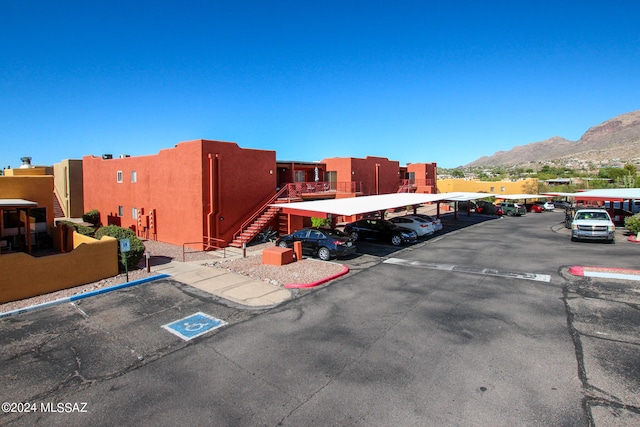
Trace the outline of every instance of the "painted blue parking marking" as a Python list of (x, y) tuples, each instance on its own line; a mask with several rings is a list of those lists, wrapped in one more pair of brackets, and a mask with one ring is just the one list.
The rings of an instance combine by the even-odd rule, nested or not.
[(196, 313), (191, 315), (167, 324), (162, 326), (163, 328), (186, 341), (190, 340), (227, 324), (226, 322), (201, 312)]

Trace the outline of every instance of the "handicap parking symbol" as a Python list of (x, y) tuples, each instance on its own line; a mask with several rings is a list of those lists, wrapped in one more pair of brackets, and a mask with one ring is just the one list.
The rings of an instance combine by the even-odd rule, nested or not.
[(162, 326), (163, 328), (186, 341), (190, 340), (203, 334), (223, 326), (228, 323), (201, 312), (196, 313)]

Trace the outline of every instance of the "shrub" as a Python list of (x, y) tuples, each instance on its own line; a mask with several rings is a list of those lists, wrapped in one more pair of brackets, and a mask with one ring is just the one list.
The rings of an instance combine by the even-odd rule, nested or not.
[(330, 226), (331, 224), (331, 220), (327, 218), (321, 218), (313, 217), (312, 216), (311, 221), (313, 227), (323, 227)]
[(85, 213), (82, 217), (83, 221), (92, 224), (93, 226), (97, 226), (100, 222), (100, 215), (99, 211), (94, 209)]
[(632, 233), (637, 235), (640, 231), (640, 214), (635, 214), (635, 215), (628, 217), (625, 218), (625, 225), (626, 229)]
[[(128, 268), (134, 268), (142, 258), (144, 255), (145, 247), (141, 240), (137, 238), (135, 234), (132, 230), (113, 225), (110, 225), (99, 228), (95, 234), (95, 238), (99, 240), (104, 236), (108, 236), (113, 237), (119, 240), (126, 238), (130, 239), (130, 250), (127, 254), (127, 264)], [(119, 259), (121, 268), (124, 269), (124, 265), (118, 246)]]
[(95, 229), (92, 227), (76, 224), (75, 227), (76, 231), (80, 234), (91, 237), (94, 237), (95, 233)]
[(77, 232), (80, 234), (91, 237), (94, 237), (95, 233), (95, 228), (87, 226), (84, 226), (73, 222), (67, 221), (58, 221), (57, 223), (59, 227), (62, 224), (66, 225), (67, 227), (72, 228)]

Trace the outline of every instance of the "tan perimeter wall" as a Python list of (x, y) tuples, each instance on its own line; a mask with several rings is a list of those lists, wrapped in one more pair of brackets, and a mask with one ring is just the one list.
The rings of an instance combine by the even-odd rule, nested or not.
[(44, 294), (81, 285), (117, 275), (118, 271), (118, 242), (115, 238), (104, 236), (101, 241), (73, 232), (74, 249), (72, 252), (47, 256), (35, 257), (22, 253), (0, 255), (0, 303), (13, 301)]

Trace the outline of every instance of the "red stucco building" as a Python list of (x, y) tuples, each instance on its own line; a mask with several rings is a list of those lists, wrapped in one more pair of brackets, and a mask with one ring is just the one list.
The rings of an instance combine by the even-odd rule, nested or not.
[(127, 228), (132, 227), (140, 236), (178, 245), (220, 239), (228, 243), (246, 219), (275, 194), (276, 183), (275, 164), (275, 151), (244, 149), (234, 143), (205, 140), (196, 140), (177, 144), (174, 148), (165, 149), (154, 155), (116, 158), (88, 156), (83, 157), (84, 210), (98, 209), (101, 213), (103, 223), (113, 223)]
[(83, 164), (84, 211), (96, 209), (101, 213), (103, 224), (114, 224), (135, 230), (138, 236), (173, 244), (201, 248), (212, 246), (224, 247), (230, 244), (237, 246), (249, 241), (265, 226), (271, 225), (282, 233), (291, 232), (307, 224), (311, 220), (278, 213), (280, 209), (268, 206), (278, 197), (283, 201), (308, 200), (394, 193), (399, 191), (416, 192), (435, 192), (435, 164), (414, 164), (401, 168), (398, 162), (379, 157), (353, 158), (331, 158), (318, 162), (292, 162), (276, 161), (275, 151), (240, 148), (236, 143), (207, 140), (195, 140), (179, 143), (173, 148), (163, 149), (158, 154), (143, 156), (84, 156)]

